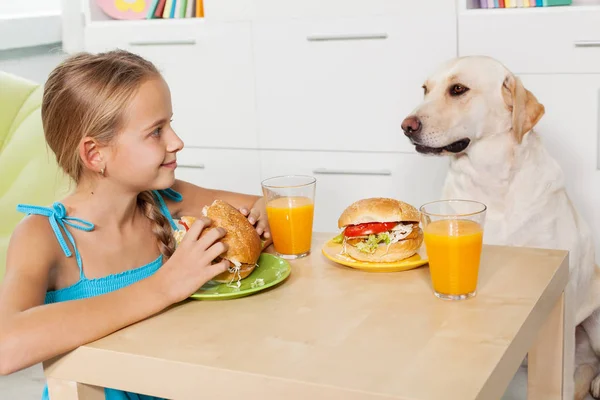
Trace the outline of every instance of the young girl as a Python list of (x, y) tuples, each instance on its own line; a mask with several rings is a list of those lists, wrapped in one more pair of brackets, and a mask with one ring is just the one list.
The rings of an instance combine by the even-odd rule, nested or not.
[[(226, 248), (220, 240), (226, 233), (221, 229), (211, 229), (209, 220), (202, 217), (201, 209), (218, 197), (239, 208), (266, 241), (269, 237), (264, 201), (260, 197), (201, 188), (175, 179), (176, 154), (184, 145), (171, 127), (172, 109), (169, 88), (153, 64), (129, 52), (113, 51), (97, 55), (83, 54), (70, 57), (51, 73), (45, 87), (42, 108), (43, 125), (47, 143), (55, 154), (59, 164), (76, 184), (73, 194), (49, 207), (20, 205), (19, 210), (28, 215), (14, 230), (8, 249), (6, 274), (0, 292), (0, 374), (8, 374), (71, 350), (159, 312), (171, 304), (184, 300), (205, 283), (229, 267), (227, 261), (211, 264)], [(175, 227), (173, 219), (184, 215), (199, 217), (176, 250), (172, 232)], [(106, 400), (149, 399), (153, 397), (105, 389)], [(201, 239), (197, 240), (204, 229), (211, 231)], [(42, 399), (49, 399), (46, 387)]]

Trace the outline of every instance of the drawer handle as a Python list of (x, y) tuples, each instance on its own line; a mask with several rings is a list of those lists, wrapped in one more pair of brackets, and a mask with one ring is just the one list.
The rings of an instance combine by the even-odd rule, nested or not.
[(600, 47), (600, 40), (584, 40), (580, 41), (575, 41), (574, 44), (575, 47)]
[(384, 176), (388, 176), (392, 175), (392, 171), (384, 169), (380, 170), (338, 170), (322, 168), (318, 168), (312, 171), (314, 174), (329, 175), (363, 175)]
[(201, 169), (205, 169), (205, 165), (203, 164), (179, 164), (178, 162), (178, 167), (188, 168)]
[(151, 41), (136, 41), (128, 43), (132, 46), (147, 46), (180, 45), (195, 45), (197, 40), (191, 39), (187, 40), (173, 40)]
[[(597, 137), (600, 138), (600, 89), (598, 89), (597, 94), (597, 102), (596, 106), (597, 112)], [(597, 170), (600, 170), (600, 142), (598, 142), (597, 155), (597, 164), (596, 166)]]
[(389, 35), (386, 33), (375, 33), (371, 34), (337, 34), (325, 35), (309, 35), (307, 38), (308, 41), (337, 41), (360, 40), (371, 40), (386, 39)]

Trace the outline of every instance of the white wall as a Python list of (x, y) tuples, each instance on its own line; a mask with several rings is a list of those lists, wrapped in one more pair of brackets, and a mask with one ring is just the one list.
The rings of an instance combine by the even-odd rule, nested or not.
[(62, 52), (60, 42), (52, 45), (0, 51), (0, 71), (11, 73), (42, 84), (46, 81), (48, 75), (67, 55)]
[[(3, 46), (4, 50), (0, 50), (0, 70), (5, 72), (12, 73), (42, 84), (46, 81), (48, 75), (53, 68), (65, 58), (65, 54), (62, 52), (61, 43), (57, 42), (52, 44), (47, 44), (31, 47)], [(61, 7), (61, 0), (0, 0), (0, 18), (8, 18), (9, 21), (16, 21), (39, 14), (53, 14), (60, 13)], [(5, 42), (11, 39), (7, 37), (2, 38)], [(29, 45), (36, 42), (28, 43), (26, 44)], [(40, 43), (38, 40), (37, 45), (45, 42)]]
[(61, 0), (0, 0), (0, 15), (32, 14), (54, 12), (60, 11)]

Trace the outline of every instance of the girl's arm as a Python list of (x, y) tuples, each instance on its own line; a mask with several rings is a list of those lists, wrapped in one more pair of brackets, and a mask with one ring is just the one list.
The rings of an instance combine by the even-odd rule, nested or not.
[[(43, 305), (52, 266), (56, 264), (60, 257), (64, 257), (45, 217), (31, 216), (23, 220), (13, 232), (8, 250), (6, 275), (0, 290), (0, 375), (6, 375), (74, 349), (159, 312), (171, 304), (184, 299), (204, 283), (228, 267), (227, 263), (211, 264), (214, 259), (226, 249), (223, 243), (212, 244), (225, 234), (223, 230), (212, 230), (207, 241), (186, 239), (190, 230), (173, 256), (153, 275), (122, 289), (103, 295), (86, 299)], [(210, 223), (200, 219), (193, 225), (196, 239), (205, 225)]]
[(227, 202), (238, 209), (246, 208), (249, 209), (261, 198), (258, 196), (220, 190), (204, 188), (182, 180), (176, 180), (172, 188), (182, 195), (182, 202), (166, 202), (171, 210), (172, 214), (179, 217), (185, 215), (198, 216), (202, 215), (202, 208), (207, 205), (210, 205), (214, 200), (219, 199)]
[(256, 226), (257, 233), (263, 236), (267, 241), (266, 246), (270, 241), (270, 234), (265, 205), (263, 197), (252, 195), (220, 190), (210, 189), (200, 187), (185, 181), (177, 180), (171, 188), (182, 194), (182, 202), (176, 202), (165, 200), (172, 214), (177, 218), (185, 215), (194, 216), (201, 216), (203, 207), (211, 204), (214, 200), (219, 199), (227, 202), (239, 210), (248, 217), (249, 222)]

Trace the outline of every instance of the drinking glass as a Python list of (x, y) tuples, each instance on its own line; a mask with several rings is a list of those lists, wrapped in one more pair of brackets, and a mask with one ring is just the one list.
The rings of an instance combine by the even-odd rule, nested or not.
[(460, 300), (467, 299), (476, 295), (477, 286), (483, 240), (483, 234), (487, 207), (483, 203), (469, 200), (441, 200), (425, 204), (420, 207), (425, 245), (429, 261), (429, 267), (434, 293), (439, 298), (449, 300)]
[(314, 212), (314, 203), (316, 184), (316, 178), (309, 176), (293, 175), (274, 177), (264, 180), (261, 184), (266, 203), (266, 207), (269, 224), (275, 250), (280, 257), (288, 259), (295, 259), (307, 256), (310, 252), (311, 247)]

